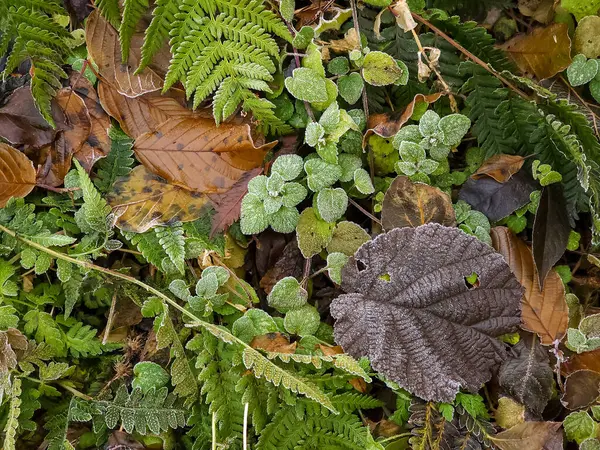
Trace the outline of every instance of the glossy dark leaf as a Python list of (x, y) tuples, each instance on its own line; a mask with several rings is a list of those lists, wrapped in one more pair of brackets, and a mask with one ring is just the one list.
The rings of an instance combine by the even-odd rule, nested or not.
[(586, 408), (596, 402), (600, 397), (600, 373), (589, 370), (579, 370), (568, 376), (565, 382), (564, 388), (564, 392), (561, 398), (561, 401), (565, 407), (571, 410), (576, 410)]
[(490, 221), (497, 221), (509, 215), (519, 208), (530, 202), (530, 193), (536, 190), (536, 184), (525, 172), (521, 171), (513, 175), (506, 183), (500, 183), (490, 177), (483, 177), (479, 179), (475, 179), (469, 178), (462, 187), (459, 193), (459, 199), (463, 200), (470, 204), (473, 208), (485, 214)]
[[(523, 290), (502, 257), (489, 246), (457, 229), (432, 223), (414, 228), (397, 228), (363, 245), (342, 271), (342, 288), (348, 293), (333, 300), (330, 311), (335, 319), (335, 339), (353, 357), (369, 356), (374, 368), (421, 398), (451, 402), (460, 387), (476, 392), (492, 376), (492, 370), (506, 358), (504, 346), (496, 337), (516, 328), (520, 322), (520, 302)], [(478, 274), (479, 286), (472, 288), (464, 280), (474, 272)]]
[(499, 382), (501, 387), (511, 396), (536, 414), (541, 415), (552, 395), (553, 371), (549, 364), (548, 352), (539, 344), (537, 337), (525, 336), (512, 350), (512, 354), (501, 366), (499, 372)]
[(534, 260), (538, 273), (540, 286), (542, 286), (547, 275), (550, 270), (562, 256), (566, 249), (571, 228), (562, 185), (555, 183), (544, 188), (534, 222), (532, 243)]

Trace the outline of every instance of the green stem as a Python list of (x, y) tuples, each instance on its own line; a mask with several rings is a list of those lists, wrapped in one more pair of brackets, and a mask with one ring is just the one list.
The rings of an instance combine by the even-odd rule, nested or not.
[(389, 442), (406, 437), (408, 437), (412, 436), (412, 433), (411, 432), (407, 432), (407, 433), (398, 434), (377, 442), (382, 445), (388, 442)]

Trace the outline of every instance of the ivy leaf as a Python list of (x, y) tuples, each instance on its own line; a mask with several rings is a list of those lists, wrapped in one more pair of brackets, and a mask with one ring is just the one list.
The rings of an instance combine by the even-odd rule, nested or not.
[(320, 102), (324, 102), (328, 100), (327, 90), (325, 78), (316, 71), (310, 68), (304, 67), (294, 69), (292, 76), (285, 79), (285, 85), (288, 91), (297, 99), (311, 103)]
[(346, 211), (348, 204), (348, 197), (343, 188), (326, 188), (318, 192), (316, 202), (317, 208), (320, 215), (326, 222), (334, 222), (341, 218)]
[(412, 182), (409, 178), (400, 175), (392, 182), (385, 195), (382, 206), (381, 215), (382, 225), (385, 231), (398, 227), (415, 227), (426, 223), (435, 222), (447, 226), (454, 226), (456, 222), (455, 213), (449, 196), (437, 188), (421, 183)]
[(306, 208), (300, 215), (296, 231), (297, 235), (298, 245), (304, 258), (310, 258), (323, 250), (331, 241), (335, 223), (330, 223), (318, 218), (315, 213), (313, 208)]
[(308, 293), (300, 284), (296, 278), (288, 276), (278, 281), (273, 287), (267, 298), (268, 304), (280, 312), (285, 313), (293, 309), (299, 308), (305, 305), (308, 297)]
[[(397, 228), (363, 245), (345, 267), (342, 274), (342, 288), (348, 293), (333, 300), (330, 311), (335, 319), (335, 338), (345, 351), (356, 358), (368, 355), (375, 369), (419, 397), (431, 400), (451, 402), (460, 386), (475, 392), (491, 378), (494, 367), (506, 358), (504, 347), (495, 337), (515, 329), (520, 322), (520, 303), (522, 289), (503, 258), (487, 245), (457, 229), (434, 224), (428, 224), (415, 228)], [(469, 287), (464, 279), (473, 273), (478, 273), (478, 287)], [(452, 346), (446, 344), (450, 338)]]
[(553, 377), (553, 371), (549, 364), (548, 353), (536, 341), (529, 336), (520, 340), (512, 349), (512, 356), (501, 365), (499, 372), (499, 384), (511, 396), (536, 414), (541, 415), (552, 395)]
[(365, 81), (372, 86), (384, 86), (394, 84), (398, 84), (405, 85), (408, 81), (408, 70), (405, 64), (396, 60), (388, 54), (380, 51), (370, 51), (365, 57), (363, 63), (362, 74)]

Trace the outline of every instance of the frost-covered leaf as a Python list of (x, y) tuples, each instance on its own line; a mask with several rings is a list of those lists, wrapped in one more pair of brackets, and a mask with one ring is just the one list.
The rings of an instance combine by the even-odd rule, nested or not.
[(335, 223), (330, 223), (318, 218), (315, 213), (313, 208), (306, 208), (300, 215), (296, 231), (297, 235), (298, 245), (304, 258), (310, 258), (323, 250), (331, 241)]
[(342, 171), (339, 165), (329, 163), (319, 158), (314, 158), (305, 162), (304, 167), (305, 171), (307, 174), (307, 182), (308, 186), (313, 192), (317, 192), (324, 188), (329, 187), (337, 181), (341, 175)]
[(284, 324), (285, 328), (288, 333), (303, 336), (309, 336), (315, 333), (319, 327), (320, 323), (320, 317), (318, 311), (314, 306), (307, 304), (303, 306), (287, 312), (284, 319)]
[(319, 119), (319, 123), (324, 129), (327, 133), (331, 133), (335, 127), (339, 124), (340, 120), (340, 111), (339, 106), (337, 102), (333, 102), (323, 113)]
[(276, 159), (271, 168), (271, 171), (278, 173), (282, 177), (284, 181), (291, 181), (298, 177), (301, 173), (303, 169), (303, 161), (301, 157), (297, 155), (281, 155)]
[(338, 57), (334, 58), (328, 63), (327, 68), (328, 72), (334, 75), (343, 75), (347, 74), (350, 69), (349, 62), (347, 58), (343, 56)]
[(317, 102), (324, 102), (328, 99), (326, 83), (324, 77), (314, 70), (306, 67), (294, 69), (292, 77), (286, 78), (285, 85), (287, 89), (295, 98), (312, 103)]
[[(375, 369), (421, 398), (451, 402), (460, 387), (476, 392), (491, 377), (493, 368), (506, 358), (504, 347), (495, 337), (515, 329), (520, 322), (520, 303), (522, 289), (503, 258), (490, 247), (456, 229), (429, 223), (417, 228), (397, 228), (362, 246), (345, 267), (342, 274), (342, 287), (347, 293), (332, 301), (331, 312), (335, 319), (335, 339), (353, 357), (368, 356)], [(475, 287), (467, 284), (464, 279), (477, 272), (479, 284)]]
[(273, 287), (267, 298), (268, 304), (280, 312), (285, 313), (293, 309), (299, 308), (305, 305), (308, 297), (308, 293), (300, 284), (296, 278), (288, 276), (278, 281)]
[(426, 159), (426, 153), (422, 146), (418, 144), (414, 143), (410, 141), (401, 141), (399, 148), (399, 154), (403, 161), (417, 164), (418, 163)]
[(419, 130), (422, 136), (427, 137), (432, 136), (438, 132), (438, 125), (440, 122), (440, 116), (433, 110), (427, 110), (423, 115), (419, 121)]
[(392, 84), (400, 84), (405, 85), (408, 80), (408, 70), (405, 64), (398, 61), (388, 54), (380, 51), (372, 51), (365, 56), (363, 63), (362, 74), (365, 81), (372, 86), (384, 86)]
[(338, 84), (339, 95), (350, 105), (352, 105), (358, 101), (361, 97), (364, 88), (364, 84), (363, 79), (360, 74), (355, 72), (348, 75), (341, 76), (338, 80)]
[(310, 122), (307, 126), (305, 132), (305, 140), (306, 144), (314, 148), (321, 142), (325, 135), (325, 131), (324, 127), (320, 124), (315, 122)]
[(471, 126), (471, 121), (467, 116), (460, 114), (452, 114), (442, 118), (439, 122), (438, 127), (443, 134), (442, 142), (446, 145), (454, 147), (458, 145), (469, 130)]
[(300, 49), (302, 50), (308, 47), (312, 40), (315, 36), (315, 32), (313, 28), (308, 26), (303, 26), (293, 39), (292, 44), (296, 49)]
[(241, 216), (240, 226), (243, 233), (248, 235), (257, 234), (265, 230), (269, 226), (268, 217), (263, 202), (256, 194), (247, 194), (242, 201)]
[(269, 216), (269, 220), (270, 224), (274, 231), (281, 233), (289, 233), (293, 232), (297, 225), (300, 216), (297, 209), (295, 207), (283, 206), (277, 211)]
[(338, 223), (334, 230), (331, 240), (327, 246), (327, 251), (330, 253), (340, 252), (348, 256), (353, 256), (360, 246), (369, 241), (371, 236), (361, 227), (355, 223), (347, 221), (343, 221)]
[(326, 188), (317, 193), (316, 205), (320, 216), (327, 222), (334, 222), (341, 218), (346, 211), (348, 204), (348, 197), (343, 188)]
[(584, 54), (578, 54), (573, 59), (573, 61), (567, 69), (567, 75), (570, 85), (575, 87), (587, 84), (595, 78), (599, 69), (599, 65), (597, 59), (592, 59), (588, 60)]
[(160, 365), (150, 361), (141, 361), (136, 364), (133, 370), (134, 378), (132, 382), (132, 386), (134, 389), (139, 388), (144, 393), (146, 393), (153, 388), (157, 389), (157, 390), (167, 385), (170, 380), (170, 374), (162, 367)]
[(340, 155), (339, 154), (338, 163), (342, 170), (339, 180), (343, 182), (347, 182), (352, 181), (354, 177), (354, 173), (357, 169), (362, 168), (362, 161), (360, 157), (356, 155), (352, 154), (347, 154), (345, 153)]
[(282, 193), (282, 202), (283, 206), (290, 207), (294, 207), (304, 200), (307, 195), (307, 191), (305, 187), (299, 183), (293, 182), (289, 182), (284, 185)]
[(522, 338), (512, 349), (512, 354), (501, 366), (499, 372), (499, 384), (511, 396), (540, 416), (552, 396), (553, 376), (553, 371), (549, 364), (548, 352), (533, 338)]
[(570, 414), (564, 419), (563, 424), (567, 439), (571, 441), (575, 441), (579, 444), (589, 438), (597, 437), (598, 424), (594, 421), (587, 411), (580, 411), (578, 412), (574, 412)]
[(250, 343), (255, 336), (257, 336), (278, 331), (278, 328), (275, 322), (271, 316), (263, 310), (254, 308), (255, 309), (250, 309), (241, 317), (234, 322), (232, 330), (233, 334), (245, 342)]
[(360, 168), (356, 169), (353, 175), (353, 179), (356, 187), (359, 192), (366, 195), (372, 194), (375, 190), (369, 174), (365, 169)]
[(327, 269), (329, 277), (337, 284), (341, 284), (342, 274), (342, 270), (345, 265), (348, 261), (349, 257), (343, 253), (336, 252), (328, 254), (327, 259)]

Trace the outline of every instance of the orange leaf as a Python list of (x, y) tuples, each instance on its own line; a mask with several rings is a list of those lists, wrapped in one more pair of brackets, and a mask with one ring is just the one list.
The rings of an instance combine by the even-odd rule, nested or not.
[(37, 163), (42, 167), (38, 174), (38, 183), (55, 187), (61, 185), (71, 166), (73, 155), (81, 150), (91, 131), (91, 120), (86, 106), (83, 100), (69, 88), (63, 88), (58, 93), (55, 99), (65, 117), (66, 129), (57, 133), (56, 138), (51, 147), (46, 147), (39, 152)]
[(129, 97), (134, 97), (161, 89), (163, 85), (163, 79), (158, 73), (150, 68), (146, 68), (139, 74), (134, 74), (140, 60), (140, 49), (139, 36), (133, 36), (128, 62), (122, 62), (118, 32), (100, 15), (99, 11), (93, 11), (87, 19), (86, 32), (86, 42), (89, 55), (97, 65), (100, 77), (107, 82), (114, 85), (120, 93)]
[(455, 213), (449, 196), (437, 188), (422, 183), (412, 182), (408, 177), (398, 176), (391, 184), (384, 197), (381, 214), (383, 228), (388, 231), (394, 228), (405, 227), (416, 227), (427, 223), (434, 222), (447, 226), (454, 226), (456, 222)]
[(268, 352), (274, 352), (292, 354), (296, 352), (297, 342), (290, 343), (288, 338), (281, 333), (271, 333), (264, 335), (254, 337), (250, 344), (251, 347), (257, 349), (261, 349)]
[(345, 353), (344, 352), (341, 346), (329, 346), (321, 344), (318, 344), (318, 348), (322, 351), (325, 356), (332, 356), (337, 355)]
[(520, 170), (524, 162), (524, 158), (520, 156), (516, 155), (499, 154), (493, 156), (485, 161), (475, 174), (473, 174), (470, 178), (477, 179), (488, 176), (500, 183), (504, 183), (509, 180), (512, 176)]
[(24, 197), (32, 191), (36, 183), (36, 172), (32, 162), (22, 153), (9, 145), (4, 143), (0, 143), (0, 208), (4, 207), (10, 198), (15, 197), (19, 198)]
[(248, 171), (260, 166), (267, 152), (276, 145), (276, 141), (256, 147), (250, 133), (250, 126), (225, 123), (217, 127), (212, 119), (180, 117), (168, 119), (155, 131), (144, 134), (135, 141), (134, 150), (139, 160), (151, 171), (175, 184), (196, 191), (206, 193), (225, 193)]
[(112, 86), (104, 82), (99, 82), (98, 91), (101, 103), (108, 114), (117, 120), (125, 133), (135, 139), (145, 133), (156, 130), (161, 123), (172, 117), (191, 116), (197, 114), (186, 108), (184, 93), (174, 89), (170, 89), (166, 96), (156, 92), (149, 93), (133, 98), (123, 96)]
[(160, 177), (150, 172), (143, 166), (138, 166), (132, 170), (128, 176), (118, 179), (115, 183), (113, 192), (107, 196), (107, 201), (113, 208), (116, 219), (116, 226), (125, 231), (140, 233), (159, 225), (168, 225), (177, 222), (187, 222), (195, 220), (207, 213), (210, 204), (206, 195), (197, 192), (193, 192), (171, 184)]
[(554, 270), (550, 271), (545, 281), (543, 288), (540, 292), (539, 278), (534, 264), (531, 250), (526, 243), (517, 237), (507, 227), (496, 227), (491, 230), (491, 235), (493, 246), (506, 260), (515, 276), (526, 290), (522, 300), (522, 327), (527, 330), (538, 334), (543, 345), (551, 345), (555, 340), (563, 339), (568, 327), (568, 307), (566, 303), (564, 286), (560, 277)]
[(555, 23), (545, 28), (537, 28), (531, 34), (525, 35), (520, 35), (515, 37), (505, 44), (505, 49), (509, 54), (520, 69), (526, 75), (532, 75), (536, 77), (540, 80), (550, 78), (568, 67), (572, 61), (571, 56), (571, 40), (568, 34), (568, 26), (564, 23)]

